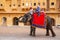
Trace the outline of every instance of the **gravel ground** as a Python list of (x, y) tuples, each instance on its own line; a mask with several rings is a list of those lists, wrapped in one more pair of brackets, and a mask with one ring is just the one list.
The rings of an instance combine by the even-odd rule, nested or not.
[(60, 40), (60, 29), (56, 28), (54, 28), (55, 34), (56, 32), (56, 37), (51, 37), (51, 33), (50, 32), (50, 36), (45, 36), (46, 30), (44, 29), (37, 28), (36, 31), (36, 36), (35, 37), (31, 36), (29, 36), (30, 27), (28, 26), (0, 26), (0, 40)]

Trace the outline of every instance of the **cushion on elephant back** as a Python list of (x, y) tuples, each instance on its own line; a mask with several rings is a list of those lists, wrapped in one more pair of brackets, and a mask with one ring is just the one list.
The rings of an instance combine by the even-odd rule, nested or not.
[(32, 26), (35, 26), (41, 28), (46, 28), (45, 23), (45, 13), (44, 12), (40, 12), (40, 16), (39, 17), (37, 11), (36, 13), (33, 13), (32, 17), (33, 15), (32, 22)]

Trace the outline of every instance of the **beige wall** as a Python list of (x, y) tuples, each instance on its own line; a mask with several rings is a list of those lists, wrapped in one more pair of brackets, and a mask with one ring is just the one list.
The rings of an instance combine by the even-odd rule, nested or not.
[[(47, 0), (39, 0), (39, 1), (38, 0), (32, 0), (32, 1), (31, 0), (20, 0), (20, 1), (17, 1), (17, 0), (0, 0), (0, 4), (3, 4), (3, 6), (1, 7), (0, 8), (2, 8), (5, 9), (6, 12), (9, 12), (12, 11), (12, 9), (15, 9), (19, 11), (18, 9), (18, 4), (20, 4), (20, 10), (21, 10), (21, 8), (30, 8), (31, 5), (33, 8), (36, 8), (38, 6), (38, 3), (40, 3), (40, 7), (43, 8), (47, 9)], [(50, 11), (53, 10), (53, 9), (56, 10), (56, 9), (58, 6), (56, 6), (57, 5), (57, 0), (49, 0), (49, 8), (50, 8)], [(52, 7), (51, 2), (54, 2), (54, 5)], [(45, 5), (43, 5), (43, 1), (45, 3)], [(36, 3), (36, 6), (34, 6), (34, 3)], [(24, 6), (21, 4), (24, 3)], [(15, 6), (13, 6), (15, 4)], [(11, 7), (9, 5), (11, 5)], [(28, 6), (25, 6), (28, 5)], [(31, 4), (32, 3), (32, 5)], [(20, 2), (20, 3), (19, 2)]]
[[(16, 13), (18, 14), (12, 13), (11, 14), (5, 13), (6, 14), (2, 13), (0, 15), (0, 26), (3, 25), (2, 20), (3, 17), (6, 17), (7, 18), (6, 25), (8, 26), (12, 26), (13, 24), (13, 18), (15, 17), (20, 18), (18, 17), (25, 15), (22, 13), (23, 14)], [(19, 25), (21, 24), (20, 22)], [(22, 25), (23, 25), (23, 24), (22, 23)]]
[[(9, 26), (13, 26), (13, 18), (15, 17), (19, 18), (19, 17), (24, 15), (24, 12), (23, 14), (21, 13), (10, 13), (12, 14), (4, 13), (6, 14), (0, 13), (0, 25), (4, 25), (2, 23), (2, 18), (5, 17), (7, 18), (6, 25)], [(48, 13), (46, 14), (55, 20), (55, 25), (59, 25), (60, 23), (60, 18), (58, 18), (59, 13), (58, 15), (58, 13), (54, 14), (55, 13), (50, 14), (52, 13)], [(24, 24), (23, 23), (19, 23), (19, 26), (22, 26), (20, 25), (24, 26)]]
[[(20, 12), (23, 12), (22, 9), (23, 8), (30, 8), (30, 4), (32, 3), (31, 7), (32, 6), (34, 8), (36, 8), (38, 4), (39, 3), (40, 3), (40, 7), (43, 8), (47, 9), (47, 0), (38, 0), (40, 1), (36, 0), (19, 0), (21, 1), (13, 0), (6, 0), (8, 1), (4, 0), (0, 0), (0, 4), (3, 4), (3, 6), (0, 6), (0, 9), (4, 9), (6, 11), (4, 12), (5, 11), (0, 12), (0, 25), (2, 25), (2, 18), (5, 17), (7, 18), (7, 23), (5, 24), (10, 25), (14, 24), (12, 22), (14, 17), (18, 17), (17, 18), (21, 15), (22, 15), (24, 14)], [(58, 6), (55, 5), (59, 4), (57, 2), (57, 0), (49, 0), (49, 11), (47, 12), (54, 11), (55, 12), (60, 12), (60, 11), (57, 10), (57, 11), (56, 10)], [(46, 14), (55, 19), (56, 23), (56, 25), (60, 24), (60, 18), (58, 18), (58, 15), (60, 14), (56, 13), (48, 13)], [(51, 2), (54, 2), (54, 5), (52, 7)], [(22, 3), (24, 3), (24, 6), (22, 6)], [(34, 3), (36, 3), (36, 6), (34, 6)], [(18, 7), (18, 4), (20, 4), (20, 7)], [(43, 1), (45, 4), (46, 5), (43, 5)], [(11, 10), (14, 9), (15, 9), (15, 11)], [(12, 5), (15, 4), (15, 6)], [(11, 6), (12, 7), (9, 6), (10, 4)], [(27, 3), (27, 4), (26, 5), (26, 3)], [(26, 6), (27, 5), (29, 6)], [(25, 12), (26, 14), (26, 11)], [(3, 12), (3, 13), (2, 14), (2, 12)], [(6, 12), (7, 12), (7, 13), (6, 14)], [(16, 12), (16, 13), (15, 14), (15, 12)], [(19, 23), (19, 25), (20, 25), (20, 24)]]

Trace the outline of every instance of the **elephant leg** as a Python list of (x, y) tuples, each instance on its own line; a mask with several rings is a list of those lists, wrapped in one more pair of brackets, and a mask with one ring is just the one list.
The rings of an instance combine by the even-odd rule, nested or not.
[(30, 37), (32, 35), (33, 29), (31, 25), (30, 30)]
[(46, 28), (46, 36), (49, 36), (49, 28)]
[(54, 31), (53, 30), (52, 26), (50, 24), (49, 28), (51, 32), (53, 38), (54, 37), (56, 36), (56, 35)]
[(53, 30), (54, 29), (50, 29), (51, 33), (52, 33), (52, 37), (55, 37), (56, 35)]
[(35, 34), (36, 28), (33, 28), (33, 36), (35, 36)]
[(35, 34), (36, 28), (33, 26), (31, 26), (30, 30), (30, 34), (31, 36), (35, 36)]

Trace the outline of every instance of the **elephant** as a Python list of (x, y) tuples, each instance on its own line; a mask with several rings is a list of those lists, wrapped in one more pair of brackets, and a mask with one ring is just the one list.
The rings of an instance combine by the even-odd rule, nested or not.
[[(25, 23), (29, 22), (30, 24), (30, 36), (35, 36), (36, 27), (33, 27), (32, 24), (32, 17), (30, 13), (26, 13), (26, 14), (18, 19), (24, 23)], [(46, 24), (45, 22), (46, 26), (46, 36), (49, 36), (49, 29), (51, 31), (52, 37), (55, 37), (56, 35), (54, 31), (53, 32), (52, 23), (51, 17), (47, 16), (45, 18), (46, 22), (45, 20)], [(20, 19), (21, 19), (22, 20), (20, 20)]]

